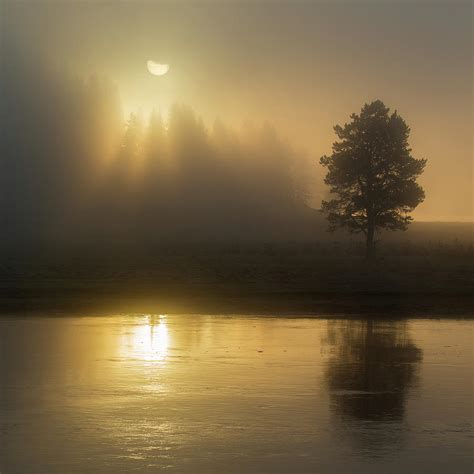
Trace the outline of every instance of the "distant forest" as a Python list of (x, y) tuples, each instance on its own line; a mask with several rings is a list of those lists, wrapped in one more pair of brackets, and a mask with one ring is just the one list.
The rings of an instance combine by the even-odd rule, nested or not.
[(87, 80), (73, 79), (24, 64), (17, 64), (18, 69), (9, 69), (1, 79), (2, 91), (1, 113), (2, 129), (2, 214), (6, 222), (4, 239), (13, 243), (40, 241), (55, 243), (91, 242), (105, 244), (152, 241), (157, 239), (220, 240), (231, 238), (244, 239), (310, 237), (316, 212), (307, 206), (309, 177), (315, 165), (285, 142), (269, 124), (244, 126), (238, 131), (230, 130), (219, 119), (208, 129), (189, 106), (175, 105), (168, 111), (166, 120), (156, 111), (148, 118), (135, 113), (127, 118), (123, 117), (118, 89), (110, 82), (93, 76)]

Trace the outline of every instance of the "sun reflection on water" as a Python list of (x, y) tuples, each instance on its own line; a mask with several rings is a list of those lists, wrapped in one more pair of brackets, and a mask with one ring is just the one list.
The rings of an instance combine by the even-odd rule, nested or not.
[(170, 338), (165, 315), (144, 315), (138, 324), (133, 326), (130, 333), (127, 335), (126, 342), (123, 346), (127, 357), (131, 357), (137, 359), (160, 364), (165, 364), (168, 354)]

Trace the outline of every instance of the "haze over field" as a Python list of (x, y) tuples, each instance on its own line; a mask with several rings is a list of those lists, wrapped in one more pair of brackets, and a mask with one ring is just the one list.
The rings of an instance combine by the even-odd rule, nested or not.
[(2, 3), (1, 40), (2, 213), (8, 225), (7, 239), (71, 241), (75, 239), (135, 239), (139, 236), (195, 236), (202, 238), (311, 235), (315, 212), (327, 192), (318, 158), (330, 152), (335, 137), (332, 126), (343, 123), (366, 102), (379, 98), (405, 118), (412, 130), (410, 143), (415, 157), (429, 159), (420, 181), (428, 197), (414, 212), (415, 220), (472, 221), (472, 6), (471, 2), (430, 3), (357, 2), (348, 3), (230, 3), (201, 2), (155, 3)]

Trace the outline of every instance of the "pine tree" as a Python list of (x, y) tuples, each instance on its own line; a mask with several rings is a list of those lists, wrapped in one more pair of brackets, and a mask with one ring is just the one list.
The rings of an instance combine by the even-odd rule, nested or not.
[(332, 230), (338, 227), (348, 228), (352, 232), (363, 232), (366, 237), (366, 255), (369, 259), (375, 256), (374, 234), (379, 229), (405, 230), (413, 218), (409, 215), (424, 198), (424, 191), (415, 180), (423, 171), (427, 160), (412, 158), (408, 141), (410, 129), (397, 112), (389, 113), (389, 109), (379, 99), (370, 104), (365, 104), (359, 115), (351, 114), (351, 123), (347, 123), (342, 127), (338, 125), (333, 127), (339, 140), (333, 143), (333, 153), (329, 156), (323, 156), (319, 162), (329, 170), (324, 181), (330, 188), (331, 194), (337, 195), (335, 199), (322, 202), (322, 209), (327, 215)]

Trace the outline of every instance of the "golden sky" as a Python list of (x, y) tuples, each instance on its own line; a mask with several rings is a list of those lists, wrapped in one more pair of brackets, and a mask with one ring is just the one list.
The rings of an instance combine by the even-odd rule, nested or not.
[[(332, 127), (345, 121), (366, 102), (379, 98), (402, 115), (411, 127), (413, 156), (428, 159), (426, 171), (420, 180), (426, 191), (426, 201), (413, 213), (417, 220), (472, 220), (472, 2), (390, 1), (283, 2), (262, 1), (258, 2), (106, 2), (2, 3), (2, 29), (15, 37), (15, 41), (56, 66), (83, 77), (93, 73), (111, 78), (118, 84), (125, 112), (141, 109), (145, 115), (155, 108), (166, 112), (173, 102), (189, 104), (211, 125), (216, 117), (236, 127), (248, 119), (257, 123), (268, 120), (297, 147), (308, 151), (318, 168), (320, 155), (329, 153), (335, 136)], [(145, 65), (148, 59), (171, 65), (168, 74), (158, 77), (150, 75)]]

